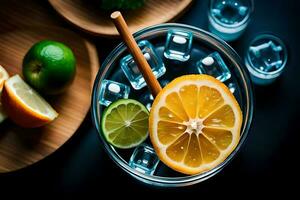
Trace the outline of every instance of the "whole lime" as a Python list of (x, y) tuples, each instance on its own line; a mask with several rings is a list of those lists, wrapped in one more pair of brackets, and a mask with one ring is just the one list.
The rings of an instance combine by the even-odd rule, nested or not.
[(33, 45), (29, 50), (25, 56), (23, 62), (23, 69), (22, 69), (24, 77), (27, 83), (40, 92), (47, 94), (58, 94), (64, 91), (72, 82), (75, 76), (76, 70), (76, 60), (74, 55), (71, 49), (62, 43), (54, 41), (48, 40), (43, 40)]

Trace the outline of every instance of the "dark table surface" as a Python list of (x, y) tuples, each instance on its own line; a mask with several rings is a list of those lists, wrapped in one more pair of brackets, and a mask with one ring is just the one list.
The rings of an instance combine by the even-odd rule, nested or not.
[[(150, 194), (157, 192), (195, 194), (200, 196), (222, 194), (229, 197), (237, 191), (252, 195), (261, 192), (271, 194), (284, 192), (287, 196), (293, 193), (292, 187), (297, 187), (291, 183), (297, 181), (298, 169), (296, 162), (299, 156), (299, 132), (298, 124), (300, 109), (300, 81), (299, 77), (300, 67), (297, 61), (300, 55), (299, 19), (300, 3), (296, 0), (255, 0), (255, 13), (246, 31), (241, 38), (230, 44), (243, 58), (245, 46), (255, 35), (265, 32), (271, 32), (283, 39), (288, 47), (289, 55), (286, 70), (277, 82), (267, 87), (254, 87), (256, 100), (254, 120), (247, 140), (235, 159), (220, 173), (204, 182), (190, 187), (169, 189), (150, 187), (142, 184), (127, 175), (113, 163), (102, 148), (96, 131), (92, 124), (90, 112), (81, 126), (71, 139), (54, 153), (45, 159), (27, 168), (9, 174), (0, 174), (0, 195), (6, 192), (34, 197), (39, 191), (46, 194), (63, 193), (70, 195), (79, 193), (100, 196), (104, 193), (113, 195), (110, 190), (120, 191), (120, 194), (135, 196), (136, 192), (146, 192)], [(51, 18), (52, 22), (68, 28), (92, 40), (96, 45), (101, 63), (119, 41), (93, 37), (79, 31), (59, 17), (46, 1), (30, 1), (34, 4)], [(207, 0), (195, 0), (193, 5), (188, 12), (176, 21), (195, 26), (207, 30)], [(0, 9), (3, 4), (7, 5), (11, 1), (0, 0)], [(14, 23), (1, 18), (1, 24)], [(22, 4), (26, 1), (14, 1), (15, 4)], [(289, 186), (287, 190), (283, 190), (283, 186)]]

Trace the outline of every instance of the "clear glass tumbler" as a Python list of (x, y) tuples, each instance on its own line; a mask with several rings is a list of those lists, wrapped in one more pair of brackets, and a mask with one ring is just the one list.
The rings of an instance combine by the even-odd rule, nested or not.
[(285, 68), (287, 62), (288, 54), (286, 46), (282, 40), (276, 36), (272, 34), (260, 34), (253, 39), (250, 43), (246, 51), (245, 56), (245, 63), (250, 73), (250, 76), (253, 82), (258, 85), (266, 85), (270, 84), (276, 80), (283, 72)]
[(218, 36), (226, 41), (232, 41), (240, 37), (246, 28), (250, 20), (254, 7), (254, 0), (210, 0), (208, 12), (209, 26), (209, 31)]
[[(139, 146), (134, 149), (129, 149), (125, 150), (116, 148), (107, 143), (101, 131), (101, 119), (106, 105), (101, 103), (103, 85), (103, 81), (107, 80), (111, 80), (115, 83), (121, 83), (130, 87), (129, 98), (138, 100), (150, 109), (153, 99), (148, 88), (144, 87), (139, 89), (135, 89), (131, 86), (130, 81), (120, 66), (123, 64), (124, 57), (128, 56), (128, 52), (124, 43), (119, 44), (108, 56), (101, 67), (97, 75), (94, 85), (92, 97), (92, 114), (93, 122), (99, 134), (102, 145), (112, 160), (126, 173), (147, 184), (165, 187), (177, 187), (191, 185), (205, 180), (221, 171), (235, 156), (245, 141), (248, 134), (252, 119), (253, 113), (253, 100), (252, 87), (248, 73), (243, 63), (235, 51), (227, 44), (223, 41), (209, 33), (195, 27), (181, 24), (170, 23), (153, 26), (142, 30), (134, 34), (135, 39), (139, 42), (145, 40), (151, 43), (156, 55), (160, 57), (167, 71), (158, 79), (162, 86), (166, 85), (170, 81), (179, 76), (187, 74), (193, 74), (206, 73), (207, 71), (199, 71), (199, 65), (204, 64), (203, 68), (209, 65), (214, 66), (223, 66), (215, 70), (209, 70), (210, 75), (218, 77), (223, 73), (227, 74), (226, 79), (222, 79), (223, 83), (227, 85), (236, 98), (240, 106), (243, 113), (243, 121), (241, 131), (241, 137), (238, 145), (234, 151), (218, 166), (206, 172), (194, 175), (185, 175), (174, 171), (159, 161), (149, 139)], [(120, 92), (119, 88), (113, 85), (110, 89), (114, 92)]]

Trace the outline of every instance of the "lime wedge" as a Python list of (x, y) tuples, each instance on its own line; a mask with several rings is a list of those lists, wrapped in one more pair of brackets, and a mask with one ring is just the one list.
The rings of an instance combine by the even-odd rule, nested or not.
[(107, 141), (114, 146), (119, 148), (126, 149), (134, 147), (140, 144), (147, 138), (148, 134), (148, 121), (149, 113), (145, 106), (139, 102), (135, 100), (131, 99), (121, 99), (111, 104), (105, 110), (101, 122), (102, 132)]

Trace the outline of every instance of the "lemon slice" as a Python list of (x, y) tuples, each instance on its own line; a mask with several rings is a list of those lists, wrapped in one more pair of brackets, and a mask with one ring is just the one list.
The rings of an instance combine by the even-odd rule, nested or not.
[(2, 103), (5, 110), (10, 119), (20, 126), (32, 128), (42, 126), (54, 120), (59, 114), (52, 108), (50, 104), (47, 103), (45, 99), (44, 99), (34, 90), (26, 83), (21, 79), (19, 75), (15, 75), (5, 81), (5, 82), (2, 94)]
[(226, 159), (235, 148), (239, 142), (242, 122), (242, 112), (235, 98), (225, 85), (213, 77), (206, 75), (187, 75), (175, 79), (164, 88), (155, 99), (150, 112), (149, 123), (149, 128), (150, 138), (155, 150), (159, 157), (166, 165), (175, 170), (185, 174), (195, 174), (204, 172), (214, 168)]
[(1, 96), (2, 90), (5, 80), (6, 80), (10, 77), (9, 76), (6, 70), (0, 65), (0, 123), (6, 119), (7, 117), (3, 108), (1, 101)]

